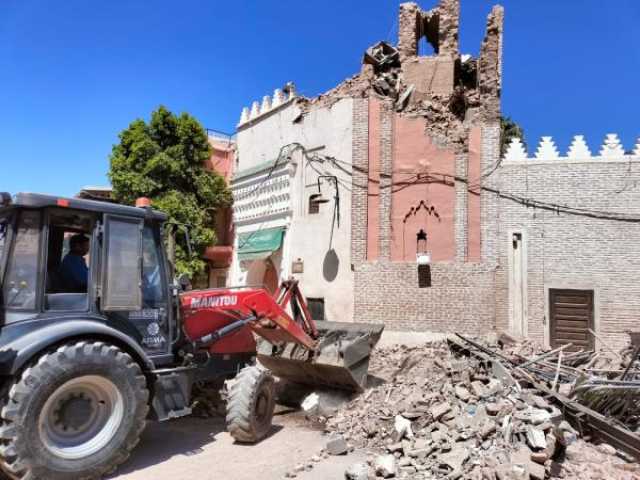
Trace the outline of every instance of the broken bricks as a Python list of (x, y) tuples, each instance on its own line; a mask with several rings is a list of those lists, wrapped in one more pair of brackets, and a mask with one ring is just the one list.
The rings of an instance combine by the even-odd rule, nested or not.
[[(369, 478), (378, 471), (377, 477), (420, 479), (483, 479), (544, 478), (549, 475), (549, 468), (570, 445), (569, 452), (575, 456), (575, 431), (558, 417), (559, 411), (537, 392), (513, 384), (497, 380), (485, 364), (477, 360), (456, 358), (444, 342), (411, 348), (397, 346), (379, 349), (371, 359), (371, 374), (387, 380), (342, 406), (338, 412), (328, 417), (325, 426), (328, 431), (344, 435), (351, 445), (381, 455), (370, 457)], [(587, 476), (582, 472), (581, 462), (566, 458), (560, 468), (567, 479), (586, 480), (591, 478), (632, 479), (622, 467), (610, 467), (618, 476), (605, 477)], [(604, 458), (604, 454), (588, 443), (580, 441), (580, 448), (591, 448), (587, 457)], [(605, 455), (622, 465), (630, 465), (616, 456)]]

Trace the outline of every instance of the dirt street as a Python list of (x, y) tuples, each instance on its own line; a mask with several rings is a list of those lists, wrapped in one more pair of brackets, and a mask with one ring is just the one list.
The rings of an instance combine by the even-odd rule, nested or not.
[[(183, 480), (227, 479), (231, 480), (280, 479), (298, 464), (306, 462), (321, 450), (327, 440), (320, 431), (311, 429), (297, 413), (280, 410), (274, 419), (275, 426), (272, 435), (257, 445), (244, 445), (234, 444), (233, 440), (225, 430), (224, 423), (221, 418), (203, 419), (188, 417), (164, 423), (149, 423), (139, 444), (128, 461), (118, 469), (117, 474), (109, 478), (121, 480), (156, 480), (160, 479)], [(313, 470), (298, 474), (297, 480), (343, 479), (346, 466), (363, 459), (355, 453), (349, 456), (333, 457), (315, 464)]]

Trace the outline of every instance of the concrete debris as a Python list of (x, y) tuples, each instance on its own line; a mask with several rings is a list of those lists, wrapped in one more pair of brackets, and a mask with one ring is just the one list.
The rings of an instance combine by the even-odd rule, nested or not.
[(381, 455), (376, 458), (374, 464), (374, 469), (376, 474), (384, 478), (388, 478), (395, 477), (396, 473), (396, 458), (392, 455), (386, 454), (388, 455)]
[(392, 67), (396, 67), (400, 65), (399, 58), (399, 52), (396, 48), (385, 42), (379, 42), (366, 50), (363, 59), (363, 64), (369, 64), (374, 66), (374, 71), (377, 73), (388, 69)]
[(345, 403), (349, 401), (352, 395), (348, 393), (326, 389), (317, 389), (306, 396), (299, 405), (305, 413), (309, 415), (320, 416), (326, 416), (334, 413)]
[(319, 396), (315, 391), (304, 398), (301, 404), (301, 408), (306, 412), (313, 412), (317, 411), (317, 407), (319, 403)]
[[(371, 359), (370, 373), (377, 379), (375, 385), (326, 418), (325, 429), (340, 436), (356, 448), (375, 453), (368, 465), (368, 478), (453, 479), (490, 480), (519, 478), (536, 479), (554, 478), (558, 475), (571, 480), (605, 478), (617, 480), (640, 478), (640, 466), (620, 458), (616, 449), (610, 446), (598, 447), (581, 439), (568, 423), (562, 420), (556, 407), (536, 391), (514, 382), (497, 380), (484, 362), (473, 358), (457, 358), (444, 341), (413, 348), (399, 346), (377, 349)], [(525, 351), (529, 348), (514, 342), (501, 352), (507, 355), (516, 350)], [(349, 469), (345, 474), (346, 478), (356, 478)], [(581, 457), (575, 452), (585, 452)]]
[(547, 444), (545, 434), (543, 430), (540, 430), (531, 426), (528, 426), (526, 432), (526, 436), (527, 442), (532, 449), (542, 449), (546, 448)]
[(368, 480), (369, 474), (369, 466), (365, 463), (356, 463), (347, 468), (345, 472), (345, 480)]
[(414, 437), (414, 435), (411, 426), (411, 421), (406, 419), (401, 415), (395, 415), (395, 421), (394, 425), (396, 434), (396, 439), (400, 440), (406, 437), (410, 439)]
[(343, 455), (347, 453), (349, 448), (346, 439), (341, 435), (333, 435), (327, 442), (325, 448), (327, 452), (331, 455), (335, 456), (339, 455)]

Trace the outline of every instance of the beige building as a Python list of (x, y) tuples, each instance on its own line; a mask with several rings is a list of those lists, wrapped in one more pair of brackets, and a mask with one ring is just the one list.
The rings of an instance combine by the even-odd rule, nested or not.
[[(273, 291), (282, 280), (293, 277), (298, 279), (315, 318), (337, 321), (350, 321), (353, 317), (353, 275), (350, 256), (351, 236), (351, 179), (350, 175), (352, 142), (351, 138), (352, 100), (344, 99), (326, 107), (310, 108), (306, 99), (297, 97), (290, 84), (286, 95), (280, 90), (244, 111), (237, 132), (237, 164), (231, 186), (234, 197), (235, 244), (230, 285), (264, 285)], [(328, 157), (336, 158), (335, 162), (327, 161)]]

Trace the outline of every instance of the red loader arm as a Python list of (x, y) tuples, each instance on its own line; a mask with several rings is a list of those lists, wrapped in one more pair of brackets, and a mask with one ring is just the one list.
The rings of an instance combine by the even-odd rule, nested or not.
[[(238, 329), (248, 325), (256, 334), (273, 344), (286, 343), (295, 343), (309, 350), (316, 350), (318, 333), (315, 323), (309, 313), (305, 300), (300, 291), (296, 280), (284, 281), (273, 297), (265, 288), (243, 287), (224, 289), (211, 289), (186, 292), (181, 295), (181, 306), (187, 335), (196, 343), (209, 344)], [(217, 324), (213, 331), (202, 331), (202, 327), (211, 317), (221, 315), (228, 320), (222, 324)], [(286, 311), (290, 305), (292, 316)]]

